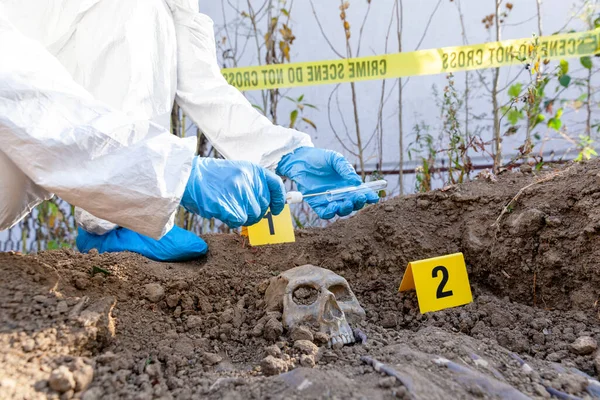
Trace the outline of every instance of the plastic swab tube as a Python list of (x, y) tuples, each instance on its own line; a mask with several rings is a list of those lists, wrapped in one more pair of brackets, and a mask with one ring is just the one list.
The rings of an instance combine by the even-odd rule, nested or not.
[(358, 186), (353, 186), (342, 188), (329, 190), (324, 192), (310, 194), (304, 195), (300, 192), (294, 191), (287, 192), (286, 197), (286, 202), (289, 204), (301, 203), (304, 199), (319, 196), (326, 196), (327, 201), (331, 202), (343, 198), (345, 194), (352, 193), (358, 193), (370, 191), (374, 191), (376, 192), (385, 189), (387, 186), (387, 181), (383, 180), (376, 181), (368, 182)]

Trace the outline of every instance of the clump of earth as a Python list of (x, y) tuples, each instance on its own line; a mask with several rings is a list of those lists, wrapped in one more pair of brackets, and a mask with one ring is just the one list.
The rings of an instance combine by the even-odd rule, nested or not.
[[(292, 398), (499, 398), (600, 397), (600, 311), (600, 163), (596, 161), (531, 172), (507, 171), (492, 182), (484, 179), (427, 193), (390, 199), (322, 229), (297, 230), (297, 243), (251, 248), (244, 237), (234, 234), (205, 236), (211, 251), (205, 259), (187, 263), (155, 263), (133, 253), (83, 255), (71, 250), (48, 251), (34, 255), (0, 254), (0, 391), (3, 399), (91, 399)], [(357, 336), (356, 342), (332, 347), (329, 335), (314, 324), (287, 327), (281, 311), (267, 308), (265, 294), (272, 279), (283, 272), (309, 263), (344, 277), (366, 314), (350, 324)], [(421, 315), (414, 291), (397, 292), (408, 262), (458, 252), (464, 253), (474, 301), (464, 306)], [(290, 295), (301, 305), (313, 304), (319, 293), (304, 286)], [(517, 200), (505, 210), (505, 206), (524, 188)]]

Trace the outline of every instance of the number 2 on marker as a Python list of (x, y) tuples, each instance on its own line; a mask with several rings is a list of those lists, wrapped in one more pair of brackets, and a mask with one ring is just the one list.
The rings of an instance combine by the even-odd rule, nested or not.
[(440, 271), (442, 274), (442, 279), (437, 289), (436, 294), (436, 298), (441, 299), (441, 298), (450, 297), (454, 294), (452, 290), (446, 291), (443, 290), (448, 282), (449, 277), (449, 273), (447, 268), (443, 266), (436, 266), (432, 271), (432, 278), (437, 278)]
[(275, 235), (275, 231), (274, 227), (273, 216), (271, 212), (269, 211), (265, 216), (266, 219), (268, 220), (269, 230), (270, 235)]

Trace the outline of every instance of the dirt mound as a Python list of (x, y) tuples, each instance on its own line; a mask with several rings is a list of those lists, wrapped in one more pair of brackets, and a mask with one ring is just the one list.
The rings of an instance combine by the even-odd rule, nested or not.
[[(599, 235), (600, 225), (600, 163), (594, 162), (533, 175), (507, 171), (495, 183), (483, 180), (434, 192), (391, 199), (325, 229), (298, 230), (296, 244), (253, 248), (239, 235), (208, 235), (210, 254), (205, 260), (182, 264), (159, 264), (134, 254), (83, 255), (70, 251), (47, 252), (30, 256), (0, 253), (0, 392), (8, 398), (243, 398), (497, 398), (541, 398), (564, 393), (584, 397), (599, 396), (600, 385), (591, 377), (600, 374), (598, 299), (600, 295)], [(366, 312), (366, 319), (358, 325), (367, 342), (332, 350), (323, 345), (327, 340), (307, 331), (298, 345), (283, 328), (280, 311), (265, 311), (264, 295), (269, 279), (290, 268), (308, 263), (327, 268), (345, 277)], [(424, 315), (419, 314), (415, 294), (396, 292), (407, 262), (460, 251), (465, 254), (475, 301), (467, 306)], [(395, 378), (374, 371), (374, 359), (394, 369)], [(512, 198), (530, 184), (497, 223), (493, 225)]]

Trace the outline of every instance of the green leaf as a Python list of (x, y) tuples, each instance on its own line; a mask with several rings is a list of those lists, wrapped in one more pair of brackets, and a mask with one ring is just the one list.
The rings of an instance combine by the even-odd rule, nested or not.
[(557, 131), (560, 131), (560, 129), (562, 126), (562, 122), (560, 118), (551, 118), (548, 122), (548, 127)]
[(545, 116), (542, 114), (538, 114), (535, 119), (533, 123), (532, 129), (540, 123), (544, 121), (545, 120)]
[(569, 85), (571, 81), (571, 77), (568, 75), (562, 75), (559, 79), (560, 84), (564, 87), (567, 88)]
[(594, 24), (595, 28), (599, 28), (600, 26), (600, 17), (599, 17), (594, 20)]
[(316, 131), (317, 127), (316, 124), (314, 122), (307, 118), (303, 117), (302, 120), (313, 127)]
[(314, 109), (318, 109), (317, 107), (311, 104), (304, 104), (305, 107), (309, 107)]
[(58, 214), (59, 210), (56, 204), (52, 203), (48, 203), (50, 214), (51, 216), (55, 216)]
[(568, 61), (564, 60), (560, 60), (560, 70), (563, 75), (568, 73), (569, 69), (569, 65)]
[(521, 92), (522, 88), (522, 84), (520, 83), (516, 83), (509, 88), (508, 93), (511, 98), (515, 98), (519, 96)]
[(302, 94), (297, 100), (298, 103), (302, 102), (302, 101), (304, 98), (304, 94)]
[(581, 61), (582, 66), (589, 70), (593, 69), (592, 68), (592, 61), (590, 56), (585, 56), (580, 58), (580, 63)]
[(523, 113), (519, 110), (513, 108), (507, 113), (507, 118), (510, 124), (514, 126), (515, 125), (516, 125), (519, 120), (523, 118)]
[(59, 247), (56, 241), (52, 240), (50, 240), (49, 242), (48, 240), (47, 246), (46, 246), (48, 250), (57, 250)]
[(298, 110), (293, 110), (290, 115), (290, 128), (292, 128), (295, 126), (298, 115)]
[(284, 15), (288, 17), (290, 16), (289, 12), (285, 9), (282, 8), (281, 11)]

